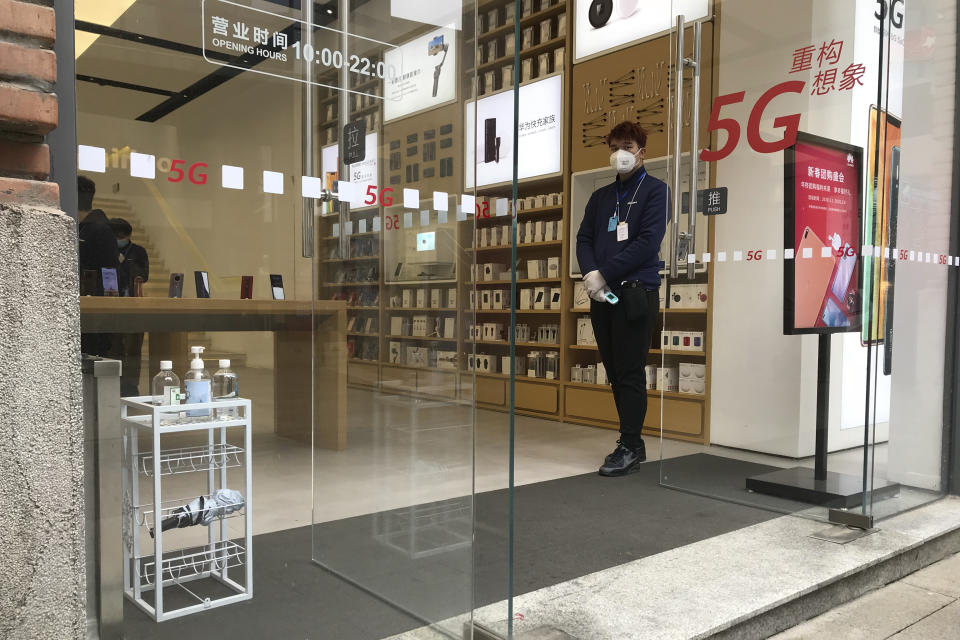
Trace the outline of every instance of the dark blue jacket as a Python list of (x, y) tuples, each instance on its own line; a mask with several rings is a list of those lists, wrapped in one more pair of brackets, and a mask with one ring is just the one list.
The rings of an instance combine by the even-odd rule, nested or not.
[[(608, 231), (608, 223), (616, 208), (619, 177), (609, 185), (596, 190), (589, 199), (577, 237), (577, 258), (583, 275), (597, 269), (612, 289), (618, 288), (623, 281), (640, 281), (650, 288), (658, 288), (660, 283), (659, 271), (665, 266), (658, 256), (670, 213), (670, 196), (667, 184), (648, 174), (639, 185), (635, 198), (632, 198), (640, 173), (633, 175), (621, 190), (620, 221), (626, 219), (628, 226), (628, 239), (618, 243), (616, 231)], [(632, 209), (628, 203), (634, 201)]]

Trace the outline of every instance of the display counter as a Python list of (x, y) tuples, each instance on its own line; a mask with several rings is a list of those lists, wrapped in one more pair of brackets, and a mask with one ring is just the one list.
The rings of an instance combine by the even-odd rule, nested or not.
[[(318, 417), (316, 445), (323, 448), (342, 449), (346, 448), (346, 306), (344, 301), (292, 301), (92, 297), (80, 297), (81, 331), (85, 333), (148, 333), (150, 374), (159, 370), (159, 360), (172, 360), (176, 371), (186, 370), (189, 353), (188, 332), (253, 331), (270, 331), (274, 337), (274, 428), (277, 435), (309, 442), (311, 435), (311, 376), (313, 380), (313, 414)], [(316, 326), (316, 340), (312, 341), (311, 329)], [(313, 365), (313, 376), (305, 375)]]

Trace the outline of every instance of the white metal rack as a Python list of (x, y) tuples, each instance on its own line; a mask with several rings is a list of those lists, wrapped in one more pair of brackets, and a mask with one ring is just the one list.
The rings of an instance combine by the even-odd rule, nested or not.
[[(252, 598), (252, 527), (251, 402), (245, 399), (183, 405), (154, 405), (152, 396), (121, 398), (124, 470), (122, 483), (123, 507), (123, 554), (124, 590), (128, 598), (158, 622)], [(207, 527), (207, 544), (200, 546), (167, 544), (166, 539), (177, 540), (176, 529), (163, 533), (163, 520), (174, 515), (176, 510), (200, 496), (208, 499), (219, 489), (227, 488), (227, 471), (231, 468), (243, 468), (243, 508), (217, 517)], [(164, 477), (206, 472), (206, 484), (197, 483), (197, 492), (172, 499), (164, 495)], [(164, 435), (206, 431), (207, 444), (184, 447), (163, 448)], [(187, 594), (194, 603), (172, 609), (165, 606), (164, 591), (175, 586)], [(141, 479), (153, 480), (152, 501), (141, 501)], [(230, 537), (227, 520), (243, 521), (243, 536)], [(242, 430), (242, 445), (228, 443), (228, 430), (232, 433)], [(152, 445), (149, 450), (140, 453), (140, 437), (151, 437)], [(152, 553), (144, 553), (144, 542), (149, 550), (151, 529), (154, 537)], [(235, 415), (227, 419), (222, 417), (223, 411), (232, 409)], [(208, 411), (206, 416), (186, 416), (185, 411), (193, 413)]]

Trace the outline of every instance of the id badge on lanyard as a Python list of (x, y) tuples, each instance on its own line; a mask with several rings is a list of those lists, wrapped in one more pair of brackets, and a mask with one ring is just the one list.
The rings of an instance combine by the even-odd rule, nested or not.
[(619, 222), (616, 227), (617, 239), (618, 242), (626, 241), (628, 238), (628, 224), (625, 222)]

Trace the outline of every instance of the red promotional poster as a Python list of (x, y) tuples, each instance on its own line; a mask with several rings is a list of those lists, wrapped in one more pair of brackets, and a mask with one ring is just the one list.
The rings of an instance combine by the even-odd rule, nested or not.
[(862, 208), (860, 186), (862, 179), (862, 148), (800, 132), (794, 145), (785, 150), (785, 191), (784, 247), (788, 258), (792, 250), (793, 258), (785, 260), (784, 305), (784, 334), (847, 332), (859, 330), (861, 322), (859, 257)]

